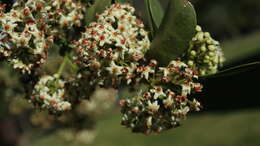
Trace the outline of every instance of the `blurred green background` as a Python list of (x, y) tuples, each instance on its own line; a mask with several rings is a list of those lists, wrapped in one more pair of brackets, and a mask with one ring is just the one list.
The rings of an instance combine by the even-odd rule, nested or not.
[[(248, 72), (239, 74), (232, 76), (215, 79), (203, 80), (204, 88), (204, 93), (197, 95), (204, 106), (204, 112), (191, 114), (181, 127), (156, 135), (147, 136), (131, 133), (130, 130), (125, 128), (120, 125), (120, 116), (119, 109), (116, 107), (109, 111), (99, 118), (97, 125), (97, 136), (93, 143), (88, 145), (99, 146), (155, 146), (159, 145), (168, 146), (260, 146), (260, 96), (259, 92), (260, 88), (260, 69), (256, 68)], [(214, 38), (221, 41), (226, 58), (226, 62), (223, 67), (224, 68), (244, 63), (255, 61), (260, 61), (260, 0), (219, 0), (215, 1), (197, 0), (191, 0), (197, 10), (198, 22), (205, 30), (210, 32)], [(16, 116), (9, 113), (7, 104), (10, 98), (19, 98), (23, 92), (19, 87), (17, 75), (11, 71), (6, 71), (6, 65), (0, 64), (0, 102), (0, 146), (13, 146), (17, 145), (26, 146), (79, 146), (83, 145), (76, 142), (67, 142), (58, 136), (47, 133), (43, 134), (32, 128), (28, 121), (25, 120), (23, 116)], [(136, 0), (135, 3), (138, 7), (142, 8), (143, 1)], [(164, 5), (167, 6), (167, 0), (161, 0)], [(5, 0), (6, 3), (11, 1)]]
[[(242, 111), (230, 112), (226, 112), (210, 113), (206, 112), (198, 115), (194, 115), (188, 118), (183, 124), (180, 128), (175, 129), (162, 133), (158, 135), (151, 135), (147, 136), (139, 134), (134, 134), (129, 132), (129, 129), (119, 126), (120, 116), (117, 112), (113, 112), (103, 117), (98, 123), (97, 131), (98, 135), (92, 144), (89, 145), (96, 146), (164, 146), (260, 146), (259, 134), (260, 136), (260, 121), (259, 110), (244, 110)], [(44, 146), (48, 145), (59, 146), (79, 146), (81, 145), (73, 142), (70, 143), (59, 140), (56, 136), (45, 136), (39, 139), (35, 139), (33, 138), (23, 144), (23, 146)]]

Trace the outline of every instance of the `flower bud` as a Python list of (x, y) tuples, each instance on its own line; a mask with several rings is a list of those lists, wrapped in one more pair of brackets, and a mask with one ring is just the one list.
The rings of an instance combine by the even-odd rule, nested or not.
[(193, 66), (194, 64), (195, 63), (191, 60), (189, 60), (188, 63), (189, 66)]
[(196, 51), (192, 50), (191, 52), (191, 56), (196, 56), (197, 52), (196, 54)]
[(203, 46), (199, 49), (203, 52), (204, 52), (208, 49), (204, 46)]
[(196, 27), (196, 31), (198, 32), (202, 31), (201, 27), (198, 25)]

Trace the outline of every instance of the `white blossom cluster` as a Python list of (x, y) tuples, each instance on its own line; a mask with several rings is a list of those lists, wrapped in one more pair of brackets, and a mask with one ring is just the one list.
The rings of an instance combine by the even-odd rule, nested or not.
[(194, 99), (189, 99), (188, 95), (189, 95), (193, 92), (201, 92), (202, 85), (194, 81), (197, 77), (192, 70), (187, 67), (187, 65), (180, 61), (171, 61), (167, 68), (160, 68), (159, 72), (157, 76), (158, 82), (151, 86), (148, 90), (144, 91), (141, 95), (128, 99), (119, 101), (122, 107), (121, 111), (123, 115), (122, 120), (122, 125), (131, 128), (135, 132), (141, 132), (147, 134), (154, 133), (158, 133), (164, 130), (176, 127), (180, 125), (180, 121), (185, 118), (188, 112), (194, 110), (199, 111), (201, 107), (200, 103)]
[(1, 20), (0, 18), (0, 23), (2, 30), (0, 33), (0, 50), (1, 56), (7, 57), (8, 60), (14, 67), (22, 70), (22, 72), (29, 72), (34, 65), (44, 63), (44, 57), (46, 56), (45, 51), (48, 45), (46, 39), (47, 41), (46, 35), (45, 37), (44, 31), (40, 30), (35, 21), (33, 17), (29, 8), (25, 8), (23, 9), (19, 9), (17, 10), (13, 9), (9, 12), (0, 14)]
[(47, 57), (47, 53), (48, 49), (51, 45), (55, 36), (59, 32), (55, 26), (65, 26), (80, 25), (80, 20), (84, 17), (81, 13), (81, 5), (73, 2), (72, 0), (30, 0), (17, 0), (10, 12), (5, 13), (0, 11), (0, 56), (4, 57), (12, 64), (14, 68), (19, 69), (24, 73), (30, 73), (33, 68), (37, 67), (41, 64), (44, 63)]
[[(76, 68), (77, 76), (70, 78), (65, 81), (59, 77), (67, 63), (74, 67), (70, 61), (70, 57), (65, 56), (64, 61), (61, 65), (58, 74), (42, 76), (32, 90), (30, 100), (35, 106), (41, 109), (46, 109), (55, 114), (70, 110), (75, 107), (65, 121), (73, 122), (78, 118), (82, 121), (92, 120), (87, 118), (91, 114), (97, 114), (101, 111), (105, 110), (112, 106), (114, 100), (101, 95), (96, 98), (89, 98), (94, 92), (97, 86), (118, 88), (127, 85), (133, 86), (140, 83), (144, 84), (149, 88), (144, 91), (140, 90), (140, 94), (132, 98), (120, 101), (122, 115), (122, 124), (127, 127), (131, 128), (134, 132), (141, 132), (147, 134), (159, 132), (179, 126), (182, 119), (184, 119), (189, 111), (199, 111), (201, 107), (200, 103), (196, 100), (189, 97), (191, 93), (201, 92), (202, 86), (197, 80), (199, 75), (211, 74), (216, 72), (218, 67), (223, 61), (223, 57), (218, 42), (212, 39), (208, 33), (204, 33), (198, 25), (196, 29), (197, 33), (191, 42), (190, 51), (186, 56), (187, 62), (176, 60), (171, 61), (167, 67), (159, 67), (156, 60), (145, 60), (145, 54), (150, 47), (150, 41), (147, 33), (144, 29), (144, 25), (134, 14), (135, 10), (130, 4), (113, 4), (102, 13), (97, 15), (97, 20), (91, 23), (82, 34), (80, 39), (71, 45), (66, 32), (76, 26), (80, 26), (84, 10), (82, 4), (76, 2), (72, 0), (17, 0), (10, 12), (4, 13), (0, 11), (0, 57), (3, 57), (13, 65), (13, 67), (30, 74), (33, 69), (44, 63), (47, 58), (48, 49), (58, 40), (65, 41), (62, 47), (74, 48), (76, 52), (74, 59), (77, 64)], [(78, 137), (86, 138), (87, 132), (82, 130), (82, 134), (78, 133)], [(87, 98), (91, 101), (82, 101)], [(74, 52), (64, 52), (69, 54)]]
[(86, 70), (78, 75), (80, 79), (89, 76), (88, 80), (95, 85), (95, 82), (102, 86), (114, 87), (121, 86), (126, 83), (134, 85), (143, 82), (151, 88), (139, 95), (130, 99), (121, 101), (123, 118), (122, 119), (122, 124), (131, 128), (135, 132), (151, 133), (158, 132), (178, 126), (181, 119), (185, 118), (186, 114), (191, 110), (200, 110), (200, 103), (194, 99), (190, 100), (187, 96), (194, 92), (200, 92), (202, 88), (201, 84), (195, 82), (197, 76), (193, 70), (189, 68), (183, 61), (171, 61), (167, 67), (158, 67), (157, 60), (151, 60), (147, 62), (144, 57), (145, 52), (149, 49), (150, 44), (147, 32), (144, 31), (142, 23), (133, 16), (134, 10), (130, 5), (124, 4), (114, 4), (103, 13), (99, 15), (97, 21), (90, 24), (86, 29), (79, 41), (75, 42), (74, 46), (79, 57), (76, 58), (78, 62)]
[(75, 0), (17, 0), (15, 4), (13, 5), (13, 9), (27, 8), (29, 11), (33, 12), (35, 11), (40, 13), (32, 13), (32, 16), (37, 20), (44, 22), (48, 24), (49, 25), (44, 27), (48, 28), (52, 28), (48, 32), (52, 32), (59, 27), (64, 27), (69, 28), (67, 27), (77, 26), (81, 25), (81, 21), (83, 18), (83, 12), (84, 10), (83, 5)]
[(82, 100), (80, 104), (76, 107), (76, 111), (82, 115), (88, 115), (90, 114), (96, 116), (101, 115), (106, 111), (110, 109), (114, 104), (116, 99), (115, 98), (116, 94), (116, 90), (112, 89), (113, 88), (109, 89), (98, 88), (93, 94), (90, 100)]
[(64, 98), (65, 92), (65, 82), (62, 80), (56, 75), (52, 76), (47, 75), (41, 77), (35, 86), (30, 100), (35, 106), (40, 108), (43, 109), (47, 109), (54, 113), (66, 111), (71, 109), (71, 105), (67, 100), (66, 102)]
[[(106, 9), (102, 14), (98, 15), (97, 21), (92, 23), (86, 28), (86, 32), (83, 33), (81, 39), (77, 42), (75, 42), (75, 48), (79, 55), (79, 59), (81, 63), (86, 69), (91, 70), (95, 73), (98, 78), (102, 78), (102, 76), (110, 76), (114, 77), (123, 76), (126, 78), (128, 83), (132, 82), (131, 78), (133, 73), (136, 69), (138, 65), (138, 61), (143, 60), (145, 52), (149, 49), (150, 45), (148, 34), (144, 29), (143, 23), (134, 16), (134, 8), (127, 4), (113, 4), (110, 8)], [(101, 79), (100, 84), (105, 84), (105, 81)]]
[(208, 32), (203, 32), (200, 26), (197, 26), (196, 29), (197, 32), (195, 36), (190, 43), (190, 49), (187, 55), (187, 64), (193, 69), (198, 71), (200, 75), (207, 75), (216, 73), (218, 71), (218, 67), (224, 62), (224, 58), (222, 50), (218, 41), (214, 40)]
[(198, 79), (198, 77), (194, 70), (193, 70), (190, 68), (183, 62), (178, 60), (176, 61), (172, 60), (167, 67), (159, 67), (160, 72), (162, 72), (162, 74), (160, 75), (163, 82), (173, 84), (180, 86), (182, 90), (180, 92), (182, 96), (186, 96), (190, 94), (193, 88), (196, 92), (200, 92), (202, 88), (202, 85), (198, 83), (194, 83), (193, 80)]

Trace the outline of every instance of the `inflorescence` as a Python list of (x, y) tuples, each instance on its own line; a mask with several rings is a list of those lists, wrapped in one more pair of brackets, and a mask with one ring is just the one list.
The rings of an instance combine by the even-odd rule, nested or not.
[(190, 49), (187, 55), (187, 64), (193, 69), (198, 71), (200, 75), (207, 75), (216, 73), (218, 69), (222, 64), (224, 62), (224, 58), (222, 50), (218, 41), (214, 40), (208, 32), (203, 32), (200, 26), (196, 26), (196, 32), (197, 32), (195, 36), (190, 43)]
[[(78, 68), (76, 77), (68, 79), (62, 79), (60, 69), (58, 74), (41, 76), (38, 81), (34, 84), (31, 92), (30, 101), (37, 107), (48, 110), (52, 113), (60, 113), (70, 110), (79, 114), (78, 108), (73, 109), (76, 105), (84, 107), (94, 105), (89, 103), (84, 104), (84, 100), (89, 98), (97, 86), (108, 88), (112, 87), (116, 89), (126, 85), (135, 86), (143, 84), (147, 87), (144, 89), (139, 89), (136, 96), (125, 98), (120, 101), (122, 116), (122, 125), (132, 129), (133, 132), (139, 132), (147, 134), (156, 133), (179, 126), (181, 121), (191, 111), (199, 111), (202, 107), (198, 101), (189, 95), (202, 91), (202, 86), (198, 81), (198, 76), (216, 73), (219, 66), (224, 60), (222, 52), (218, 42), (211, 38), (210, 34), (206, 32), (202, 32), (201, 27), (196, 27), (196, 34), (190, 43), (190, 47), (184, 58), (170, 61), (167, 67), (159, 66), (158, 60), (146, 60), (145, 55), (150, 46), (149, 33), (145, 31), (143, 22), (134, 15), (135, 9), (129, 4), (119, 4), (117, 3), (112, 5), (102, 13), (97, 15), (97, 20), (89, 24), (79, 39), (73, 40), (73, 42), (66, 41), (74, 51), (74, 55), (73, 60)], [(14, 68), (19, 69), (24, 73), (30, 74), (32, 70), (44, 63), (47, 58), (48, 50), (55, 44), (55, 40), (66, 40), (67, 36), (66, 32), (76, 27), (80, 27), (84, 12), (83, 5), (77, 2), (70, 0), (17, 0), (10, 12), (5, 13), (0, 8), (0, 57), (5, 59), (12, 64)], [(95, 102), (107, 102), (101, 98)], [(71, 59), (66, 57), (65, 61)]]
[(173, 61), (166, 67), (158, 67), (157, 60), (151, 60), (147, 62), (144, 57), (145, 53), (149, 48), (150, 42), (148, 38), (148, 34), (143, 28), (144, 24), (133, 15), (135, 9), (129, 5), (124, 5), (114, 4), (103, 13), (98, 16), (97, 22), (92, 23), (87, 27), (80, 40), (74, 43), (76, 50), (78, 53), (77, 61), (84, 69), (89, 71), (89, 74), (93, 77), (91, 81), (96, 81), (99, 85), (119, 87), (117, 85), (136, 85), (140, 83), (146, 83), (150, 88), (146, 91), (140, 91), (141, 95), (121, 101), (122, 111), (123, 116), (122, 120), (122, 124), (133, 129), (134, 132), (152, 133), (157, 132), (175, 127), (179, 125), (181, 119), (183, 119), (190, 110), (199, 110), (201, 106), (199, 102), (194, 99), (189, 99), (188, 95), (196, 92), (200, 92), (202, 88), (200, 84), (195, 82), (197, 76), (193, 70), (189, 68), (186, 64), (180, 61)]
[(93, 77), (96, 77), (92, 81), (94, 80), (100, 84), (98, 85), (104, 85), (111, 84), (113, 87), (121, 83), (118, 82), (124, 81), (128, 84), (132, 83), (135, 76), (134, 72), (139, 72), (142, 74), (146, 74), (145, 76), (147, 79), (150, 69), (149, 67), (140, 66), (138, 69), (139, 61), (144, 60), (144, 53), (148, 50), (150, 46), (150, 42), (148, 37), (148, 33), (144, 30), (144, 26), (142, 22), (134, 16), (134, 8), (127, 4), (115, 4), (106, 10), (102, 14), (98, 15), (97, 22), (93, 22), (86, 29), (79, 41), (74, 43), (78, 56), (78, 61), (84, 69), (90, 71)]
[(66, 102), (64, 98), (65, 92), (65, 82), (58, 77), (60, 76), (56, 75), (52, 76), (47, 75), (40, 78), (40, 79), (35, 86), (30, 100), (34, 105), (41, 108), (42, 109), (46, 109), (54, 113), (66, 111), (71, 109), (71, 105), (67, 100)]
[(68, 29), (74, 25), (80, 26), (80, 21), (83, 17), (82, 10), (82, 5), (71, 0), (28, 0), (17, 0), (10, 12), (4, 13), (0, 11), (0, 26), (1, 30), (0, 35), (0, 56), (4, 57), (16, 69), (20, 69), (24, 73), (31, 73), (31, 70), (39, 66), (44, 63), (47, 58), (47, 54), (48, 50), (53, 43), (54, 39), (60, 39), (58, 34), (61, 29)]
[(187, 67), (187, 65), (180, 61), (171, 61), (167, 67), (161, 67), (156, 71), (154, 81), (151, 81), (151, 84), (149, 88), (141, 92), (141, 94), (135, 97), (128, 99), (119, 101), (122, 107), (121, 111), (123, 115), (122, 120), (122, 124), (130, 128), (135, 132), (141, 132), (147, 134), (153, 133), (157, 133), (180, 125), (180, 120), (185, 118), (189, 111), (199, 111), (201, 108), (200, 102), (187, 96), (192, 93), (201, 92), (202, 85), (196, 82), (197, 77), (191, 69)]

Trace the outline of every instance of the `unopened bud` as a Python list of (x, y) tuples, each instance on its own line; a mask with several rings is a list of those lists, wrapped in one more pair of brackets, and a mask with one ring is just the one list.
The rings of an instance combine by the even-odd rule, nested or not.
[(195, 56), (196, 55), (196, 51), (193, 50), (190, 52), (192, 56)]
[(189, 66), (193, 66), (194, 64), (195, 63), (191, 60), (189, 60), (188, 63)]
[(215, 56), (215, 52), (209, 52), (208, 56), (209, 55), (211, 57)]
[(216, 50), (216, 46), (212, 45), (209, 45), (208, 47), (210, 51), (212, 51)]
[(199, 49), (203, 52), (205, 52), (207, 50), (205, 46), (203, 46)]
[(210, 38), (211, 37), (209, 32), (205, 32), (204, 35), (206, 38)]
[(202, 31), (202, 29), (198, 24), (196, 27), (196, 31), (199, 31), (197, 32)]
[(197, 35), (198, 42), (199, 41), (203, 41), (204, 37), (204, 34), (201, 32), (200, 31)]

